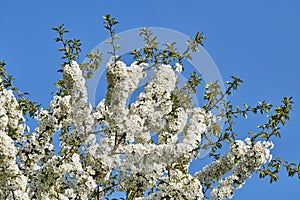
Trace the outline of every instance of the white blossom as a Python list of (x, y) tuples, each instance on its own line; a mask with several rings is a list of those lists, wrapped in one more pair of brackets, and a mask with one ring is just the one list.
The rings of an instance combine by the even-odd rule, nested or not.
[[(132, 103), (128, 101), (129, 95), (139, 87), (140, 81), (146, 77), (147, 64), (134, 62), (129, 67), (122, 61), (117, 61), (112, 57), (107, 64), (107, 95), (94, 109), (87, 101), (87, 91), (84, 77), (79, 65), (75, 61), (65, 65), (63, 71), (64, 93), (55, 95), (51, 101), (48, 108), (42, 108), (36, 114), (35, 118), (38, 123), (37, 127), (28, 135), (23, 134), (26, 126), (23, 116), (13, 92), (0, 85), (0, 198), (17, 199), (84, 199), (104, 197), (109, 187), (112, 191), (135, 191), (135, 199), (204, 199), (203, 185), (215, 183), (210, 193), (211, 199), (221, 199), (232, 198), (235, 190), (240, 188), (251, 175), (272, 158), (270, 151), (274, 146), (272, 142), (260, 141), (254, 142), (247, 138), (243, 141), (237, 140), (231, 144), (229, 152), (201, 170), (194, 175), (190, 174), (188, 170), (190, 164), (197, 156), (196, 151), (211, 124), (217, 122), (220, 118), (199, 107), (185, 108), (179, 106), (174, 109), (174, 103), (171, 96), (176, 87), (178, 76), (175, 71), (181, 72), (183, 68), (181, 64), (177, 63), (173, 66), (163, 64), (156, 67), (150, 80)], [(52, 140), (54, 136), (59, 136), (59, 152), (54, 152), (55, 146)], [(154, 188), (154, 193), (149, 196), (145, 195), (150, 188)], [(16, 142), (20, 142), (22, 146), (16, 146)], [(10, 134), (13, 130), (14, 135)]]

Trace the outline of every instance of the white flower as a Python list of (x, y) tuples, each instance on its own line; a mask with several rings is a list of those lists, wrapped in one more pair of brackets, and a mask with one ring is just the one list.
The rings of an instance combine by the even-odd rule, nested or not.
[(181, 71), (182, 73), (183, 67), (180, 63), (176, 63), (175, 66), (176, 66), (175, 70), (180, 73)]

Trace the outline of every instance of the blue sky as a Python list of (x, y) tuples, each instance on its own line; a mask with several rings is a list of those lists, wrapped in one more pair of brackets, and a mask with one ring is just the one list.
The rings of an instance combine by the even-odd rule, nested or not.
[[(50, 29), (62, 23), (71, 31), (70, 37), (75, 37), (81, 40), (83, 44), (83, 53), (80, 61), (83, 61), (84, 55), (108, 36), (102, 25), (102, 16), (109, 12), (121, 22), (117, 28), (118, 32), (140, 27), (149, 26), (161, 27), (173, 29), (188, 35), (194, 35), (196, 31), (203, 32), (207, 38), (205, 48), (218, 66), (224, 80), (228, 80), (231, 75), (241, 77), (245, 82), (240, 89), (230, 100), (234, 103), (240, 104), (247, 103), (251, 105), (264, 99), (273, 104), (278, 103), (283, 96), (293, 96), (295, 102), (290, 122), (282, 131), (282, 139), (274, 140), (275, 146), (272, 152), (275, 157), (281, 157), (294, 162), (300, 162), (300, 134), (298, 129), (300, 118), (300, 78), (300, 48), (300, 2), (296, 0), (263, 0), (241, 1), (235, 0), (219, 1), (187, 0), (183, 1), (173, 0), (164, 0), (142, 1), (132, 0), (128, 1), (114, 0), (108, 1), (93, 0), (85, 1), (63, 0), (42, 1), (32, 0), (27, 1), (4, 0), (0, 2), (0, 60), (4, 60), (8, 65), (7, 70), (18, 80), (14, 83), (23, 91), (28, 91), (31, 95), (31, 99), (36, 100), (45, 105), (52, 99), (50, 92), (55, 90), (53, 83), (61, 76), (57, 72), (61, 63), (60, 54), (56, 49), (60, 46), (54, 42), (56, 34)], [(289, 179), (284, 171), (280, 176), (279, 182), (271, 185), (265, 180), (258, 179), (256, 175), (241, 189), (236, 192), (234, 199), (300, 199), (300, 181), (295, 177)], [(238, 124), (238, 129), (242, 135), (251, 130), (255, 130), (257, 120), (252, 118), (247, 121), (241, 119)]]

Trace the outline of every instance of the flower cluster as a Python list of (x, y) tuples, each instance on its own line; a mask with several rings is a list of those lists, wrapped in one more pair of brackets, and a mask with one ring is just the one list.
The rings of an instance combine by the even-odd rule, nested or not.
[[(214, 183), (216, 180), (220, 184), (213, 188), (211, 192), (211, 199), (221, 199), (232, 198), (235, 190), (241, 188), (247, 179), (251, 177), (252, 173), (256, 171), (271, 158), (270, 150), (274, 145), (270, 142), (263, 142), (263, 143), (259, 141), (255, 143), (250, 142), (248, 138), (245, 141), (237, 140), (231, 144), (229, 153), (223, 155), (220, 159), (209, 165), (203, 168), (201, 172), (195, 174), (195, 178), (196, 177), (203, 183), (207, 185)], [(225, 175), (230, 172), (232, 173), (224, 179), (221, 178)]]
[(15, 147), (14, 142), (17, 141), (24, 142), (24, 138), (25, 124), (23, 124), (24, 118), (22, 112), (19, 108), (19, 104), (14, 96), (12, 91), (5, 88), (1, 85), (2, 79), (0, 85), (0, 162), (0, 198), (5, 197), (19, 199), (28, 199), (27, 186), (27, 178), (22, 172), (19, 168), (16, 158), (18, 153), (17, 147)]
[(12, 90), (9, 90), (3, 87), (0, 81), (0, 130), (3, 131), (11, 133), (13, 132), (15, 134), (11, 137), (18, 139), (22, 139), (20, 138), (24, 132), (25, 126), (22, 122), (24, 121), (24, 116), (23, 118), (22, 112), (19, 108), (19, 105), (14, 95)]

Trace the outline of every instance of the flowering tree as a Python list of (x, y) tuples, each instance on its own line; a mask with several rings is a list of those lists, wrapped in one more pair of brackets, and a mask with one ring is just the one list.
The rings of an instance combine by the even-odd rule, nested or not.
[[(261, 178), (269, 177), (271, 182), (278, 180), (277, 174), (282, 165), (287, 169), (289, 177), (297, 173), (300, 179), (300, 166), (277, 158), (273, 159), (270, 150), (274, 147), (271, 138), (280, 136), (280, 129), (289, 119), (289, 113), (292, 108), (292, 99), (284, 97), (281, 105), (275, 107), (263, 101), (253, 108), (245, 104), (243, 108), (235, 107), (225, 100), (225, 96), (235, 91), (243, 80), (232, 76), (232, 81), (228, 81), (226, 91), (222, 93), (217, 83), (210, 83), (205, 85), (204, 99), (205, 103), (200, 107), (193, 106), (191, 94), (196, 94), (196, 87), (201, 83), (201, 77), (195, 73), (191, 74), (190, 79), (180, 88), (177, 83), (179, 73), (183, 70), (183, 60), (191, 59), (190, 52), (197, 51), (205, 38), (199, 33), (188, 41), (186, 51), (182, 53), (176, 51), (174, 44), (167, 44), (165, 49), (159, 51), (156, 39), (148, 29), (141, 29), (141, 36), (145, 41), (145, 47), (131, 52), (135, 61), (127, 66), (116, 53), (119, 47), (114, 27), (118, 22), (109, 15), (105, 15), (105, 28), (109, 31), (111, 38), (108, 42), (112, 45), (111, 60), (106, 64), (107, 96), (95, 108), (88, 103), (86, 81), (100, 65), (102, 58), (100, 52), (92, 52), (87, 56), (90, 60), (85, 64), (78, 64), (76, 60), (81, 52), (79, 39), (69, 40), (64, 38), (65, 30), (63, 24), (53, 29), (60, 34), (56, 41), (61, 42), (64, 62), (61, 66), (62, 79), (56, 83), (58, 91), (54, 92), (52, 100), (47, 108), (43, 108), (35, 102), (31, 102), (25, 95), (12, 85), (12, 77), (5, 72), (5, 63), (0, 62), (0, 159), (0, 199), (102, 199), (117, 191), (124, 192), (127, 199), (224, 199), (233, 197), (235, 190), (240, 188), (254, 172), (259, 172)], [(259, 126), (257, 133), (249, 133), (249, 137), (242, 140), (234, 139), (238, 136), (233, 130), (234, 123), (232, 119), (240, 116), (246, 118), (249, 113), (266, 115), (266, 122)], [(191, 162), (199, 157), (202, 149), (210, 150), (210, 155), (214, 161), (193, 175), (188, 170)], [(149, 71), (153, 73), (151, 79), (133, 102), (128, 102), (129, 95), (137, 89), (140, 81), (144, 79)], [(38, 123), (37, 127), (31, 132), (25, 122), (28, 117), (34, 118)], [(219, 151), (225, 142), (231, 146), (226, 153)], [(52, 138), (54, 134), (59, 134), (59, 144), (55, 143)], [(222, 119), (226, 120), (224, 130), (217, 123)], [(222, 112), (215, 114), (211, 111), (220, 107)], [(54, 145), (59, 145), (59, 153), (54, 151)]]

